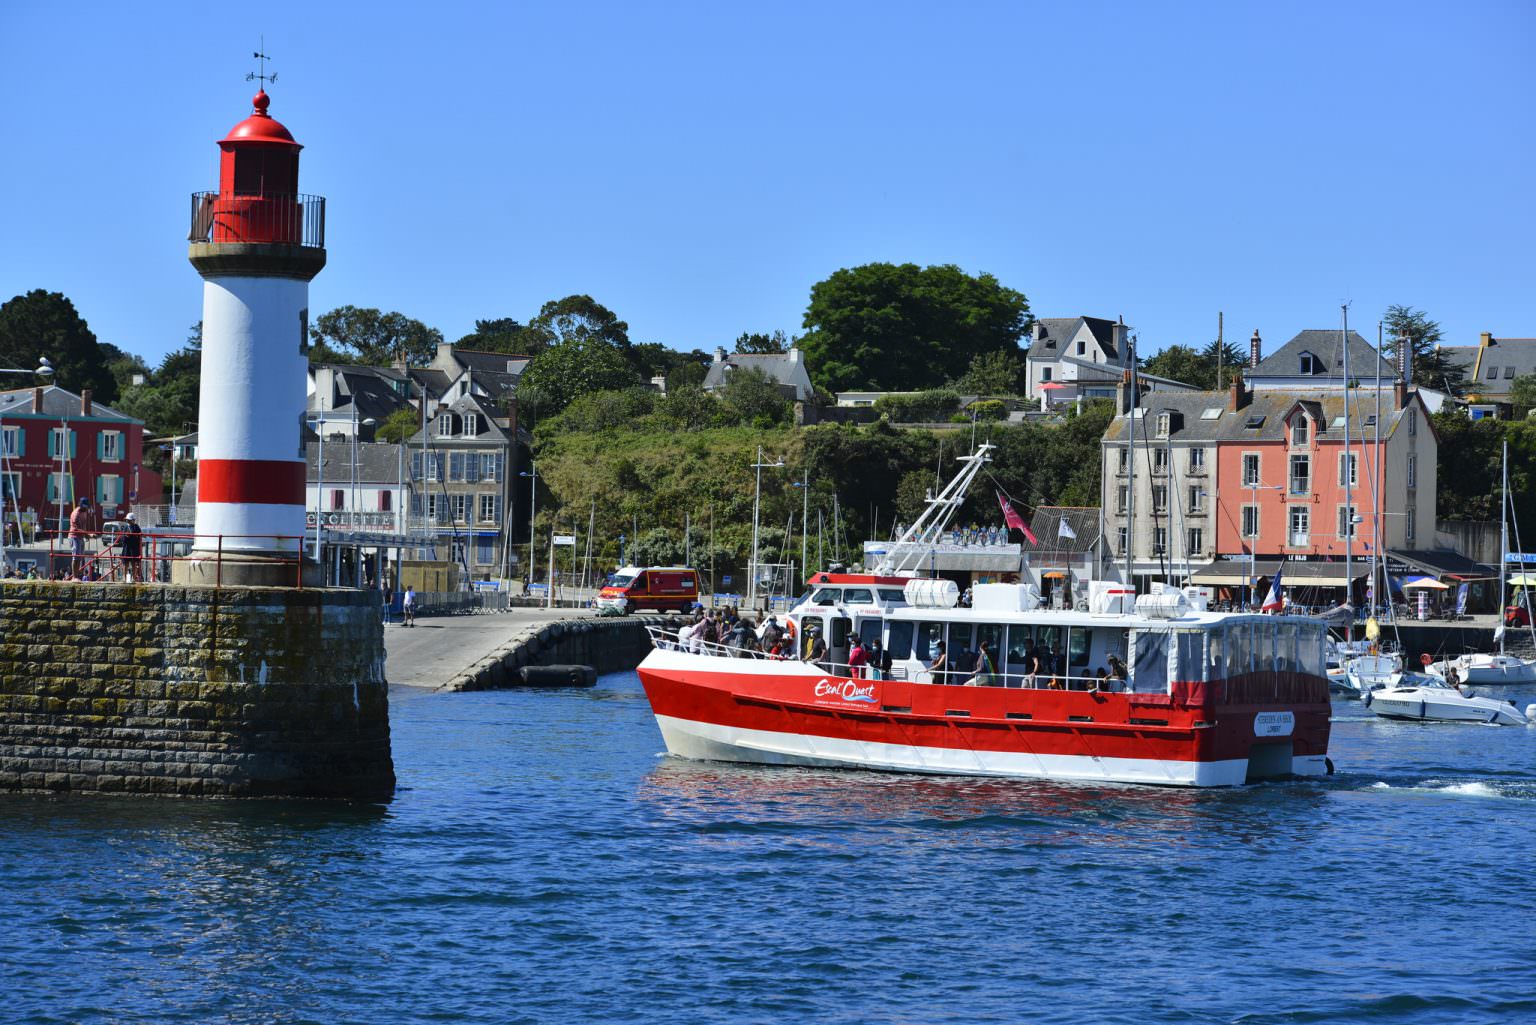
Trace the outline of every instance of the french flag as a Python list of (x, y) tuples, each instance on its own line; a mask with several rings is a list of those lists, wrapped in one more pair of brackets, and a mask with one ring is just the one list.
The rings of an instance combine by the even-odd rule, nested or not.
[(1261, 612), (1282, 612), (1284, 605), (1282, 590), (1282, 577), (1283, 565), (1276, 570), (1268, 597), (1261, 607)]

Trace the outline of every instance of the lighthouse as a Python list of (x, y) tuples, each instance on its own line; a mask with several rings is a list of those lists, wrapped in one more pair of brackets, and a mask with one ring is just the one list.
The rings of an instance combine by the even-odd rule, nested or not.
[(177, 564), (177, 582), (289, 586), (300, 584), (305, 517), (306, 466), (302, 437), (308, 358), (308, 284), (325, 265), (323, 198), (298, 192), (299, 143), (268, 111), (271, 102), (263, 87), (253, 99), (253, 111), (218, 142), (221, 152), (218, 190), (192, 194), (189, 260), (204, 280), (198, 455), (196, 533), (191, 560)]

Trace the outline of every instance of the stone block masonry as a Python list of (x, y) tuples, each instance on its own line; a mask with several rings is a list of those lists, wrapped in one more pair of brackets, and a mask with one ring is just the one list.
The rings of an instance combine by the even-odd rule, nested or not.
[(6, 581), (0, 587), (0, 790), (220, 797), (307, 797), (382, 800), (391, 797), (395, 782), (390, 747), (382, 624), (375, 594), (352, 591)]

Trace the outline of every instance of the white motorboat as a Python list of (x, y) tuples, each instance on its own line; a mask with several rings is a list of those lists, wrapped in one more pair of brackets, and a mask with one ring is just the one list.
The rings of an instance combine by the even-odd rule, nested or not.
[(1426, 668), (1430, 674), (1442, 680), (1446, 679), (1447, 669), (1453, 669), (1459, 682), (1470, 685), (1488, 686), (1536, 683), (1536, 662), (1521, 659), (1511, 655), (1496, 653), (1472, 653), (1430, 664)]
[(1468, 694), (1439, 678), (1422, 674), (1405, 674), (1398, 686), (1369, 691), (1362, 695), (1362, 702), (1376, 715), (1388, 718), (1409, 720), (1471, 722), (1506, 725), (1526, 725), (1528, 716), (1511, 702)]
[(1400, 656), (1394, 653), (1360, 654), (1344, 660), (1342, 666), (1349, 689), (1362, 694), (1384, 688), (1395, 688), (1402, 684), (1404, 677), (1402, 662)]

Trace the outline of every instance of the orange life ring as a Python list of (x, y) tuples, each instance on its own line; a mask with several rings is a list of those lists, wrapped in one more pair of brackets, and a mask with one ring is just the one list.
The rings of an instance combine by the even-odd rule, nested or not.
[(1422, 665), (1426, 667), (1432, 664), (1433, 660), (1432, 656), (1427, 653), (1423, 653), (1420, 660)]

